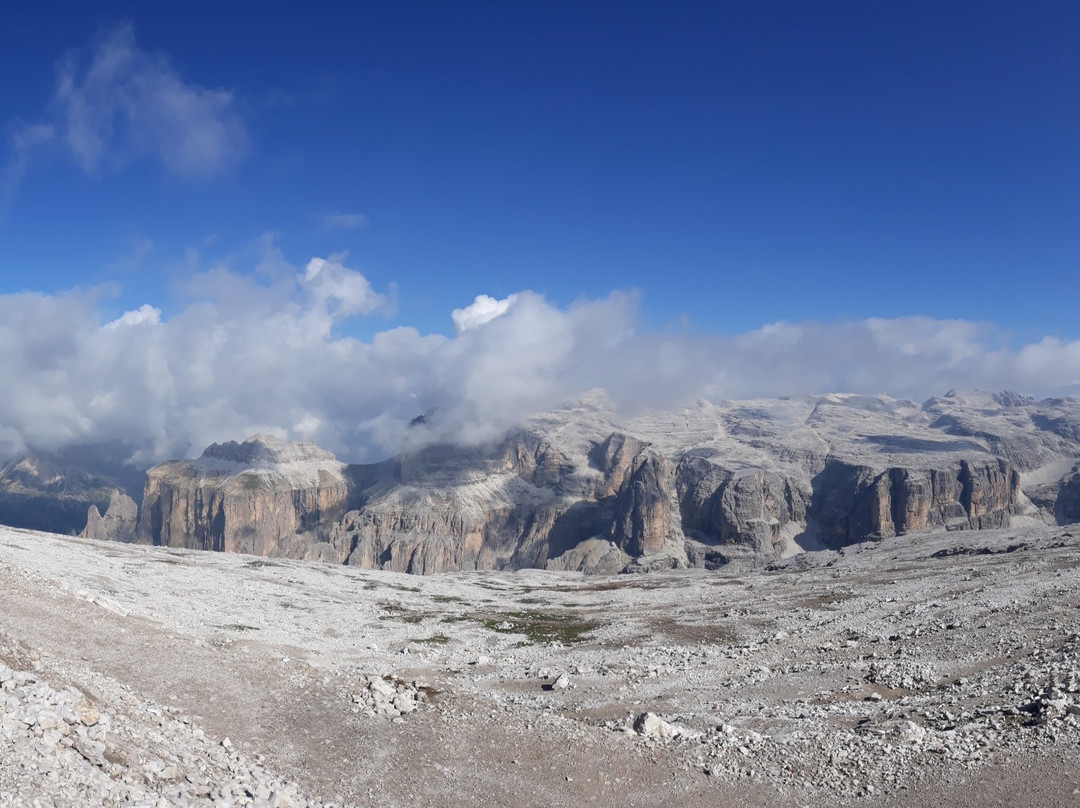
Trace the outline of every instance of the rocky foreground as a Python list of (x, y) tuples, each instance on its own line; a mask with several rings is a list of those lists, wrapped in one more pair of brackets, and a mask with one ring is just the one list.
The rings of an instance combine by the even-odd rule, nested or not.
[(106, 543), (0, 529), (0, 805), (240, 806), (710, 805), (1076, 805), (1080, 793), (1080, 530), (1034, 526), (959, 534), (915, 534), (779, 560), (768, 569), (737, 563), (718, 571), (609, 576), (543, 571), (454, 573), (421, 577), (243, 555)]

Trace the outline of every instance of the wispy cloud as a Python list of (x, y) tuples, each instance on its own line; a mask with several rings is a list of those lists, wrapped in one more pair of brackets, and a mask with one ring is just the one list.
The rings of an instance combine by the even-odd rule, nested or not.
[(531, 413), (555, 407), (588, 389), (602, 386), (622, 409), (681, 407), (700, 397), (712, 400), (822, 392), (886, 394), (920, 400), (952, 388), (1014, 389), (1042, 396), (1080, 390), (1080, 342), (1046, 338), (1015, 347), (994, 324), (912, 317), (827, 324), (779, 322), (735, 336), (652, 333), (637, 327), (638, 296), (622, 292), (561, 307), (528, 290), (500, 300), (483, 296), (453, 313), (457, 331), (453, 338), (401, 326), (380, 332), (367, 342), (341, 335), (340, 324), (352, 317), (368, 316), (392, 306), (392, 293), (378, 291), (341, 257), (314, 258), (301, 267), (291, 266), (270, 242), (255, 247), (273, 253), (274, 273), (255, 271), (266, 259), (246, 255), (247, 266), (222, 263), (189, 278), (186, 305), (167, 317), (153, 301), (103, 323), (96, 291), (0, 296), (0, 455), (30, 445), (44, 448), (109, 439), (127, 440), (148, 460), (196, 453), (209, 443), (266, 431), (317, 441), (350, 460), (377, 459), (400, 448), (412, 417), (435, 408), (441, 414), (429, 437), (471, 441), (494, 436)]
[(137, 44), (132, 24), (115, 27), (95, 43), (90, 53), (74, 52), (61, 61), (54, 95), (41, 121), (16, 127), (12, 145), (12, 156), (4, 173), (4, 183), (9, 196), (29, 170), (33, 156), (47, 143), (57, 142), (86, 174), (97, 177), (143, 159), (156, 159), (171, 174), (192, 180), (210, 180), (233, 168), (248, 152), (248, 135), (230, 90), (208, 89), (182, 79), (164, 54), (145, 52)]
[(15, 126), (12, 138), (12, 154), (8, 165), (0, 171), (0, 212), (7, 208), (20, 183), (30, 169), (34, 153), (40, 148), (54, 141), (56, 137), (56, 128), (50, 124), (23, 124)]
[(323, 227), (329, 230), (355, 230), (365, 228), (370, 224), (370, 220), (366, 215), (357, 213), (345, 213), (336, 212), (324, 214), (321, 218), (321, 223)]

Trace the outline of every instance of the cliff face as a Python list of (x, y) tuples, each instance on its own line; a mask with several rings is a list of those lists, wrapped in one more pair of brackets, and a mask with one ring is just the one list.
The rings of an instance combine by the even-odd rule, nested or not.
[(287, 444), (270, 436), (256, 436), (242, 443), (214, 444), (198, 460), (169, 462), (148, 470), (138, 522), (137, 540), (150, 544), (261, 555), (294, 555), (305, 543), (296, 537), (314, 533), (340, 518), (349, 505), (349, 487), (343, 466), (331, 454), (311, 444)]
[(719, 465), (708, 457), (695, 454), (684, 459), (677, 468), (676, 479), (683, 531), (689, 537), (710, 545), (720, 545), (748, 550), (768, 556), (783, 553), (787, 537), (806, 519), (806, 496), (790, 479), (762, 469), (735, 470)]
[(573, 463), (558, 449), (531, 431), (514, 434), (488, 452), (439, 447), (403, 457), (395, 470), (392, 464), (364, 494), (364, 508), (348, 513), (329, 538), (336, 557), (360, 567), (422, 573), (461, 569), (492, 569), (551, 566), (562, 569), (622, 568), (630, 558), (657, 553), (679, 534), (672, 517), (669, 475), (665, 462), (636, 439), (614, 433), (592, 449), (583, 468)]
[[(133, 540), (179, 547), (293, 557), (422, 574), (453, 570), (540, 568), (602, 572), (721, 565), (739, 557), (760, 563), (812, 547), (838, 547), (910, 532), (1004, 527), (1016, 513), (1058, 522), (1080, 520), (1080, 400), (1035, 401), (1012, 395), (951, 394), (921, 405), (884, 398), (829, 396), (697, 405), (681, 412), (644, 415), (625, 421), (596, 398), (538, 417), (500, 441), (481, 447), (429, 446), (371, 466), (347, 466), (312, 444), (288, 444), (266, 437), (212, 446), (197, 460), (166, 463), (149, 471)], [(102, 517), (94, 509), (85, 534), (117, 538), (127, 531), (132, 511), (120, 501)]]
[(808, 527), (824, 545), (840, 547), (864, 540), (885, 538), (909, 532), (939, 529), (986, 529), (1008, 525), (1011, 516), (1021, 510), (1020, 474), (1004, 459), (961, 460), (946, 468), (913, 469), (892, 467), (881, 471), (837, 460), (830, 460), (813, 481), (811, 503), (807, 515)]

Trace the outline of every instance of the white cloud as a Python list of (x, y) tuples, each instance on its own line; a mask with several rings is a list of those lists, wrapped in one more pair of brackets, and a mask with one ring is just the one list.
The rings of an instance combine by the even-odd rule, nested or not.
[(247, 153), (247, 131), (236, 109), (232, 92), (221, 89), (208, 89), (182, 79), (164, 55), (140, 50), (131, 24), (115, 28), (97, 42), (91, 54), (71, 54), (59, 65), (56, 89), (45, 120), (17, 130), (13, 144), (13, 156), (6, 170), (5, 184), (9, 194), (27, 172), (32, 155), (55, 139), (87, 175), (98, 176), (144, 158), (156, 158), (169, 173), (193, 180), (208, 180), (234, 167)]
[(451, 316), (455, 329), (458, 333), (474, 329), (506, 313), (518, 296), (512, 294), (501, 300), (482, 294), (475, 297), (473, 303), (465, 307), (452, 310)]
[(341, 230), (353, 230), (365, 228), (370, 224), (369, 218), (365, 214), (351, 213), (327, 213), (322, 218), (322, 224), (326, 229)]
[[(148, 303), (107, 323), (98, 316), (97, 293), (0, 295), (0, 453), (110, 439), (126, 440), (148, 461), (197, 453), (208, 443), (266, 431), (319, 442), (351, 461), (377, 460), (399, 449), (406, 434), (431, 439), (470, 440), (494, 436), (530, 413), (554, 407), (590, 388), (603, 387), (623, 409), (683, 406), (698, 397), (718, 399), (836, 391), (894, 395), (920, 400), (953, 387), (1011, 388), (1038, 395), (1074, 392), (1080, 387), (1080, 342), (1049, 338), (1014, 347), (993, 324), (916, 317), (831, 324), (778, 322), (737, 336), (691, 336), (643, 332), (637, 325), (638, 297), (624, 292), (560, 307), (527, 290), (505, 299), (481, 298), (456, 312), (457, 333), (452, 338), (399, 326), (379, 332), (369, 342), (341, 336), (335, 326), (347, 318), (381, 311), (388, 299), (340, 258), (316, 258), (298, 272), (278, 254), (280, 265), (273, 274), (243, 273), (225, 263), (195, 276), (188, 282), (188, 304), (170, 317)], [(409, 420), (432, 409), (438, 414), (423, 427), (409, 431)]]
[(104, 329), (111, 330), (124, 327), (129, 327), (141, 325), (153, 325), (160, 322), (161, 310), (144, 303), (138, 309), (125, 312), (115, 320), (105, 324)]
[(392, 304), (388, 297), (375, 292), (365, 277), (360, 273), (346, 268), (336, 256), (329, 259), (312, 258), (299, 282), (316, 308), (327, 312), (333, 320), (385, 310)]

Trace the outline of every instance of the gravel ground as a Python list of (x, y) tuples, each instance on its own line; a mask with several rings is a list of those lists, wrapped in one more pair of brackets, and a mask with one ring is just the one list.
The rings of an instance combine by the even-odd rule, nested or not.
[(1028, 527), (989, 532), (911, 535), (846, 550), (798, 555), (771, 568), (603, 577), (533, 571), (412, 577), (310, 563), (113, 544), (0, 528), (0, 805), (291, 806), (653, 805), (673, 800), (687, 807), (736, 800), (751, 805), (1075, 805), (1080, 797), (1080, 529)]

